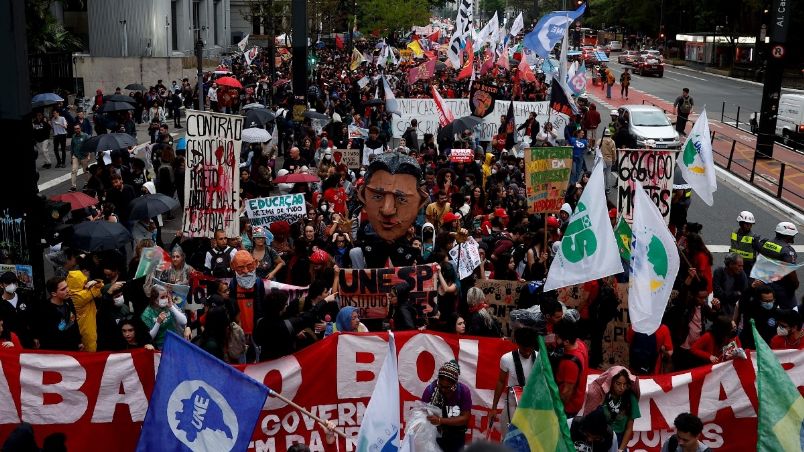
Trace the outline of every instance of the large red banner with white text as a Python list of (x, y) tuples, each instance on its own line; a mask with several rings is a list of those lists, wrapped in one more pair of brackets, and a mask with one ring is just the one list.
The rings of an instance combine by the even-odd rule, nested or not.
[[(69, 450), (93, 451), (101, 449), (134, 450), (153, 386), (158, 355), (144, 350), (127, 353), (67, 353), (0, 350), (0, 445), (20, 420), (33, 424), (38, 441), (53, 432), (66, 432)], [(632, 451), (657, 451), (671, 433), (672, 422), (677, 414), (690, 411), (704, 420), (703, 444), (724, 451), (739, 451), (746, 444), (756, 444), (757, 402), (754, 371), (751, 360), (737, 360), (675, 374), (640, 379), (640, 409), (643, 416), (634, 423), (635, 436), (629, 446)], [(348, 437), (356, 439), (359, 427), (387, 349), (387, 333), (337, 334), (296, 354), (266, 363), (244, 366), (244, 371), (322, 418), (335, 420)], [(461, 366), (461, 381), (471, 387), (473, 402), (470, 433), (473, 438), (485, 438), (484, 428), (498, 373), (500, 357), (514, 346), (505, 340), (456, 336), (430, 332), (400, 332), (396, 334), (402, 414), (419, 397), (428, 383), (434, 379), (439, 365), (450, 359), (457, 359)], [(324, 444), (322, 430), (312, 421), (277, 399), (268, 398), (248, 450), (263, 451), (284, 451), (295, 442), (307, 443), (313, 451), (335, 450)], [(804, 354), (797, 351), (782, 351), (776, 353), (796, 385), (804, 386)], [(355, 451), (354, 442), (348, 440), (339, 444), (340, 451)]]

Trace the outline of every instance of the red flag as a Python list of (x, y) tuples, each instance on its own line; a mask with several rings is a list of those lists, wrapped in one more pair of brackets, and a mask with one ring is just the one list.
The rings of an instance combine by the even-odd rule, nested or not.
[(336, 34), (335, 39), (335, 44), (338, 49), (344, 49), (344, 43), (343, 39), (340, 34)]
[(524, 57), (518, 66), (518, 70), (520, 74), (521, 79), (529, 83), (533, 83), (537, 81), (535, 75), (530, 67), (526, 61)]
[(435, 32), (430, 35), (428, 39), (432, 42), (437, 43), (440, 37), (440, 29), (437, 29)]
[(472, 48), (472, 44), (471, 40), (467, 40), (466, 45), (464, 51), (468, 56), (465, 60), (463, 65), (457, 77), (457, 80), (460, 80), (464, 78), (471, 77), (474, 71), (474, 53)]
[(419, 80), (429, 80), (433, 75), (435, 71), (435, 66), (436, 60), (432, 59), (426, 62), (408, 70), (408, 74), (407, 79), (409, 85), (413, 84)]
[(482, 59), (480, 70), (480, 75), (485, 75), (494, 65), (494, 56), (490, 49), (486, 48), (484, 53)]
[(500, 56), (497, 60), (496, 64), (501, 67), (505, 68), (506, 70), (510, 70), (509, 57), (508, 52), (508, 48), (509, 47), (505, 46), (502, 51), (501, 55)]
[(442, 128), (446, 126), (454, 121), (454, 116), (449, 107), (445, 103), (439, 92), (437, 90), (435, 86), (431, 86), (431, 91), (437, 110), (439, 114), (439, 124)]

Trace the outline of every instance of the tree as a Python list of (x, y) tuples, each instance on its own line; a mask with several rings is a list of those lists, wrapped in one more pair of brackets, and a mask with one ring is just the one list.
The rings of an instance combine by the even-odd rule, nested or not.
[(502, 17), (503, 14), (504, 16), (506, 4), (505, 0), (480, 0), (479, 8), (481, 13), (481, 16), (486, 19), (490, 19), (495, 14), (493, 13), (498, 12), (498, 17)]
[(365, 34), (374, 30), (379, 30), (382, 35), (386, 36), (395, 31), (408, 31), (413, 25), (423, 26), (428, 25), (430, 18), (430, 7), (427, 0), (360, 0), (358, 4), (358, 26)]
[(25, 0), (25, 6), (28, 53), (65, 52), (71, 52), (80, 50), (85, 46), (82, 42), (59, 23), (50, 11), (51, 5), (57, 0)]

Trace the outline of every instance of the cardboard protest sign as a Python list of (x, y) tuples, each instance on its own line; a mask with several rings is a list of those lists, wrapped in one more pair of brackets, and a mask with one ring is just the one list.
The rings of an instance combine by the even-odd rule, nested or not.
[(630, 225), (632, 218), (635, 182), (640, 182), (650, 198), (655, 202), (666, 223), (669, 223), (673, 181), (675, 166), (676, 151), (638, 150), (618, 150), (617, 162), (619, 167), (615, 173), (618, 181), (617, 209)]
[(474, 158), (474, 153), (472, 149), (452, 149), (450, 152), (449, 161), (456, 163), (471, 163)]
[(252, 226), (267, 226), (276, 221), (286, 221), (291, 224), (306, 216), (306, 203), (303, 194), (289, 194), (287, 195), (249, 199), (246, 202), (246, 214), (251, 220)]
[(528, 213), (545, 213), (558, 212), (564, 202), (572, 166), (572, 148), (568, 147), (538, 147), (525, 149), (525, 166)]
[(361, 163), (360, 149), (335, 149), (332, 154), (333, 160), (336, 164), (344, 164), (347, 168), (356, 169), (360, 167)]
[(463, 279), (471, 275), (474, 271), (481, 263), (479, 252), (479, 246), (471, 235), (465, 242), (457, 245), (450, 250), (449, 253), (453, 263), (457, 268), (459, 279)]
[(495, 103), (499, 90), (498, 86), (478, 82), (474, 82), (471, 86), (469, 101), (470, 110), (472, 115), (483, 119), (494, 111)]
[(187, 160), (185, 182), (185, 199), (182, 230), (186, 237), (213, 237), (216, 230), (223, 229), (227, 237), (239, 236), (239, 161), (242, 143), (241, 139), (244, 117), (237, 115), (230, 115), (188, 110), (186, 121)]
[(509, 315), (511, 311), (517, 309), (517, 303), (522, 289), (526, 283), (517, 281), (493, 280), (485, 279), (476, 281), (475, 286), (481, 289), (486, 296), (486, 302), (489, 306), (490, 310), (501, 323), (503, 332), (507, 336), (511, 335), (509, 323)]
[(436, 287), (437, 276), (434, 263), (420, 266), (382, 268), (376, 269), (341, 269), (338, 278), (338, 301), (340, 306), (354, 306), (359, 308), (361, 319), (381, 319), (388, 316), (388, 295), (395, 284), (404, 281), (411, 285), (410, 301), (415, 305), (434, 304), (437, 292)]

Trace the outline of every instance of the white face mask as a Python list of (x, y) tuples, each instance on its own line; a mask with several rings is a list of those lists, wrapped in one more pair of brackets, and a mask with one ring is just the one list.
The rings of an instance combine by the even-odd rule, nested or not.
[(122, 306), (125, 302), (125, 300), (124, 296), (120, 295), (121, 296), (116, 297), (113, 299), (114, 303), (115, 306), (118, 307)]
[(5, 291), (6, 292), (10, 294), (14, 294), (16, 291), (18, 287), (17, 284), (13, 283), (9, 284), (7, 284), (4, 289)]
[(359, 173), (361, 177), (365, 176), (366, 172), (366, 170), (362, 169), (359, 172)]
[(161, 308), (167, 307), (168, 303), (168, 299), (166, 298), (159, 298), (158, 302), (158, 306)]
[(320, 209), (322, 212), (327, 212), (329, 207), (328, 205), (322, 205), (321, 204)]
[(786, 336), (789, 334), (789, 330), (788, 329), (781, 326), (777, 326), (777, 335), (782, 336)]

